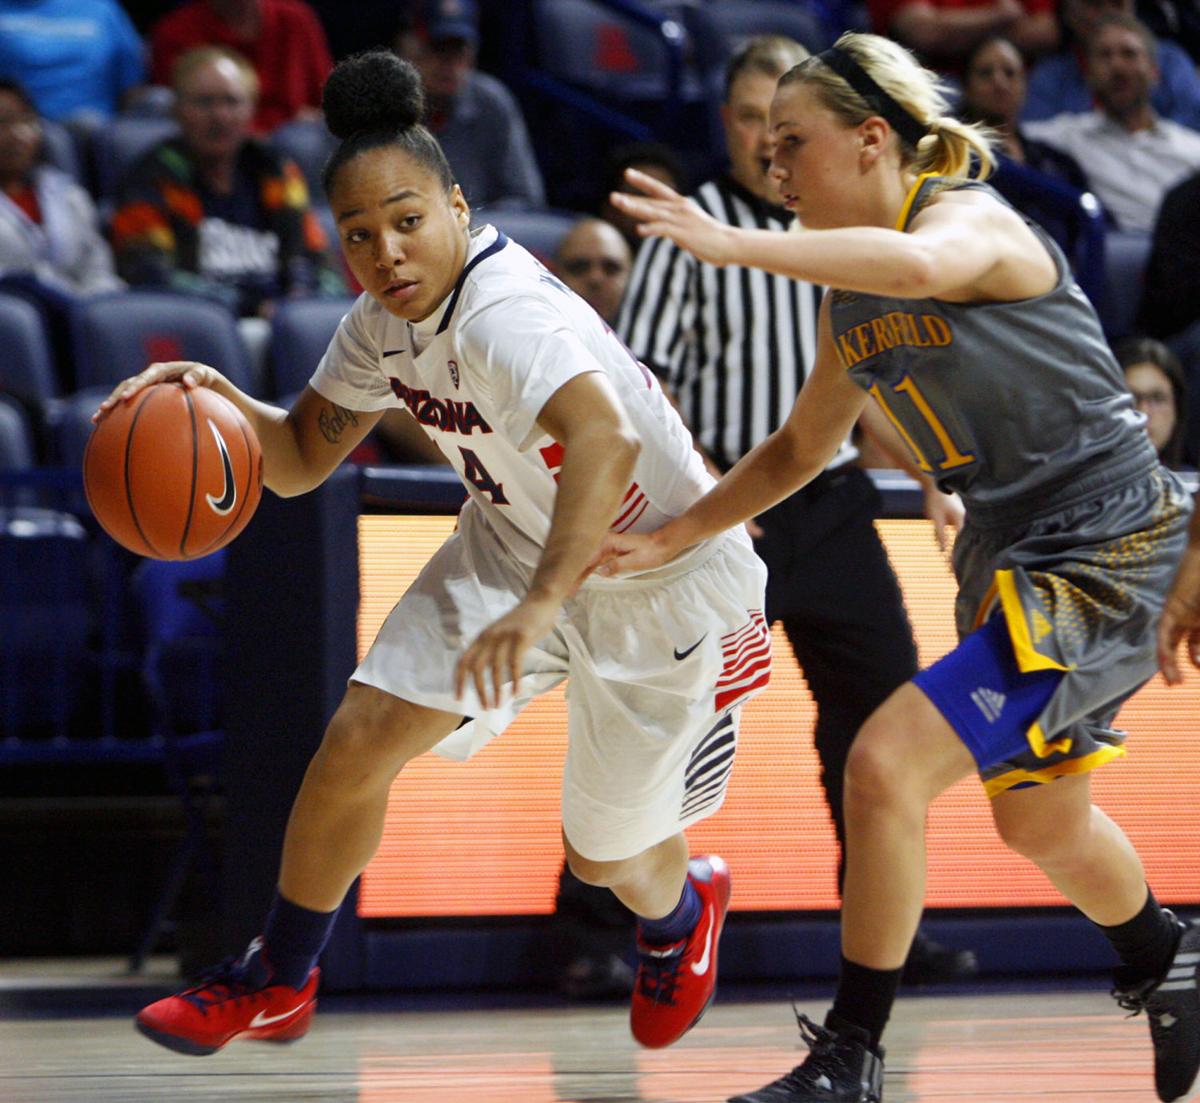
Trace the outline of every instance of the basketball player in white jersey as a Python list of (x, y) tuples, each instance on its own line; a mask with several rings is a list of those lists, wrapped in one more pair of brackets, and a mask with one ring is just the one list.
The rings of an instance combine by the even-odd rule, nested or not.
[(639, 1043), (657, 1048), (674, 1042), (701, 1016), (714, 991), (718, 940), (730, 894), (729, 872), (719, 857), (690, 859), (682, 829), (719, 808), (733, 761), (740, 705), (767, 683), (771, 647), (763, 614), (765, 571), (742, 529), (697, 545), (662, 567), (627, 580), (578, 579), (607, 532), (649, 532), (683, 512), (713, 485), (660, 387), (588, 306), (528, 254), (489, 226), (470, 233), (468, 208), (435, 139), (419, 124), (424, 104), (415, 70), (387, 52), (343, 61), (324, 91), (328, 125), (342, 141), (326, 169), (325, 184), (348, 263), (366, 291), (343, 321), (309, 386), (288, 412), (248, 398), (210, 367), (192, 363), (155, 365), (115, 390), (96, 416), (150, 383), (172, 379), (215, 389), (242, 409), (262, 443), (265, 483), (278, 494), (294, 495), (316, 486), (335, 469), (388, 409), (405, 406), (446, 454), (470, 492), (457, 529), (394, 609), (356, 672), (304, 780), (289, 821), (277, 894), (260, 940), (199, 985), (144, 1008), (136, 1024), (152, 1040), (183, 1053), (208, 1054), (238, 1036), (284, 1041), (303, 1035), (311, 1020), (318, 980), (316, 961), (344, 895), (378, 847), (390, 785), (405, 762), (430, 749), (464, 759), (501, 731), (529, 698), (570, 678), (569, 737), (562, 801), (564, 841), (573, 870), (586, 882), (608, 886), (641, 920), (631, 1028)]

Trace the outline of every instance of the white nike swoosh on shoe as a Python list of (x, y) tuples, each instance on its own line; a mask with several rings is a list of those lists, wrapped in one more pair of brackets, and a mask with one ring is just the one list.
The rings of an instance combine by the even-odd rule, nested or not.
[(714, 907), (709, 905), (709, 921), (704, 950), (703, 954), (699, 961), (692, 963), (690, 967), (694, 975), (703, 976), (708, 970), (710, 964), (713, 934), (715, 923)]
[(305, 1003), (298, 1006), (282, 1014), (273, 1016), (266, 1016), (264, 1012), (259, 1012), (249, 1024), (250, 1029), (263, 1027), (278, 1022), (288, 1019), (304, 1009), (309, 1004)]

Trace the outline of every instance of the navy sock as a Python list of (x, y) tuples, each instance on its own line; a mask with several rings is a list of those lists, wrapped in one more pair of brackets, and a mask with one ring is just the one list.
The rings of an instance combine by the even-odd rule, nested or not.
[(836, 997), (830, 1016), (865, 1031), (869, 1035), (871, 1047), (877, 1051), (901, 982), (902, 969), (890, 970), (878, 970), (854, 963), (843, 956), (841, 960), (841, 970)]
[(263, 936), (263, 956), (270, 968), (272, 983), (283, 984), (298, 989), (303, 986), (330, 934), (337, 912), (320, 912), (305, 908), (287, 900), (277, 891), (266, 921)]
[(685, 879), (683, 890), (678, 904), (667, 916), (653, 920), (643, 918), (639, 919), (639, 932), (642, 941), (655, 946), (662, 946), (681, 941), (689, 935), (700, 919), (702, 908), (700, 897), (689, 879)]
[(1167, 971), (1179, 942), (1179, 923), (1159, 905), (1152, 892), (1148, 891), (1146, 903), (1136, 916), (1124, 923), (1114, 926), (1099, 925), (1119, 956), (1123, 966), (1118, 975), (1121, 987), (1128, 987), (1140, 981), (1161, 978)]

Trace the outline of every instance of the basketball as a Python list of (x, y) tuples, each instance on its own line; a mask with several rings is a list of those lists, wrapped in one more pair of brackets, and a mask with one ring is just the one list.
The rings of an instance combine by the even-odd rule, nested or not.
[(141, 555), (164, 560), (184, 560), (202, 557), (228, 544), (248, 524), (261, 498), (262, 460), (259, 442), (247, 420), (234, 405), (210, 389), (171, 382), (151, 385), (115, 407), (92, 431), (84, 456), (84, 484), (89, 505), (100, 524), (119, 544)]

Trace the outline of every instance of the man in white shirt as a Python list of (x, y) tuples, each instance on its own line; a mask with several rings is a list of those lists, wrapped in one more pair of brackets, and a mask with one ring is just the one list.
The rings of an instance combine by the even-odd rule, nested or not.
[(1200, 167), (1200, 133), (1158, 116), (1149, 99), (1158, 80), (1157, 43), (1146, 27), (1132, 16), (1117, 13), (1099, 19), (1087, 44), (1089, 82), (1099, 109), (1086, 113), (1063, 114), (1049, 120), (1026, 124), (1026, 133), (1072, 155), (1084, 169), (1091, 187), (1122, 230), (1150, 232), (1165, 191)]

